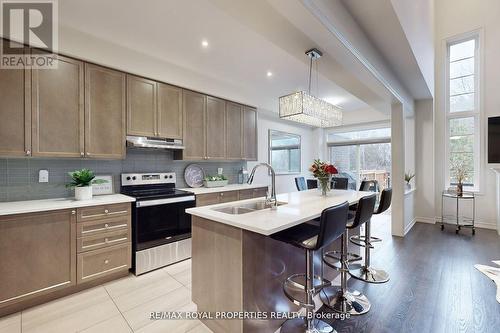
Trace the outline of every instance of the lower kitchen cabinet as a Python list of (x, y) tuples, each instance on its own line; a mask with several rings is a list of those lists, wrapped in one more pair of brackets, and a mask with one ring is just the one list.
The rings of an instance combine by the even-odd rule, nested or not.
[(256, 198), (260, 197), (264, 197), (267, 195), (268, 187), (263, 187), (259, 188), (251, 189), (228, 191), (224, 191), (212, 193), (202, 194), (196, 194), (196, 205), (197, 207), (210, 205), (235, 201)]
[(22, 301), (70, 287), (76, 285), (76, 210), (61, 210), (48, 212), (24, 214), (0, 217), (0, 275), (1, 279), (0, 288), (0, 308)]
[(128, 274), (131, 263), (131, 203), (121, 203), (73, 209), (58, 210), (45, 212), (0, 216), (0, 289), (0, 316), (10, 313), (91, 287)]

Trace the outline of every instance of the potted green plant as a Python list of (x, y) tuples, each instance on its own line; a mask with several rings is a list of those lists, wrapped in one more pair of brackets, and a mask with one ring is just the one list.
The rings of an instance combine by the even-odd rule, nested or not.
[(411, 181), (415, 176), (415, 174), (409, 171), (410, 172), (405, 173), (406, 188), (409, 190), (411, 189)]
[(217, 187), (222, 187), (227, 185), (228, 184), (228, 180), (224, 175), (220, 174), (221, 175), (211, 176), (206, 176), (204, 179), (204, 186), (208, 188)]
[(75, 200), (88, 200), (92, 199), (92, 184), (102, 184), (108, 181), (100, 179), (96, 180), (95, 175), (93, 171), (83, 168), (85, 169), (77, 170), (68, 173), (71, 178), (71, 182), (66, 185), (66, 187), (75, 189)]

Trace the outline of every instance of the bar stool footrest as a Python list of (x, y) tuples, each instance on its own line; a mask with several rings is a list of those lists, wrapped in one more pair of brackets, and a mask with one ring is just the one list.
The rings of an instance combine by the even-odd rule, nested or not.
[[(315, 303), (311, 304), (307, 303), (306, 280), (306, 274), (295, 274), (288, 277), (283, 284), (283, 290), (287, 298), (296, 305), (303, 307), (307, 309), (315, 309)], [(323, 288), (332, 286), (331, 281), (330, 281), (319, 276), (315, 275), (313, 285), (315, 286), (311, 292), (314, 296), (318, 294)]]

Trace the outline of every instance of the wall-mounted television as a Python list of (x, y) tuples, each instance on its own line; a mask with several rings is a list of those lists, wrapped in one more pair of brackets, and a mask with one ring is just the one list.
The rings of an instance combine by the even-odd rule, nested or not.
[(489, 117), (488, 120), (488, 163), (500, 163), (500, 116), (495, 117)]

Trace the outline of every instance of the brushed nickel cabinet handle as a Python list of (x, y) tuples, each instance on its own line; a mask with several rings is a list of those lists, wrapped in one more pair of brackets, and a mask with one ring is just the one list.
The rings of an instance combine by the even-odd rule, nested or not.
[(84, 155), (84, 152), (81, 152), (80, 155), (82, 157), (84, 157), (85, 153)]
[(223, 196), (224, 194), (225, 193), (220, 193), (220, 196)]
[(72, 215), (75, 215), (76, 213), (75, 209), (74, 211), (73, 209), (71, 212)]
[(109, 228), (109, 224), (105, 223), (107, 224), (104, 225), (106, 229)]
[(30, 156), (31, 155), (31, 151), (29, 150), (27, 150), (26, 153), (27, 156)]
[(108, 208), (107, 210), (106, 208), (104, 211), (105, 214), (108, 214), (109, 212)]
[(109, 261), (107, 258), (105, 261), (104, 259), (104, 264), (108, 264), (109, 262)]

